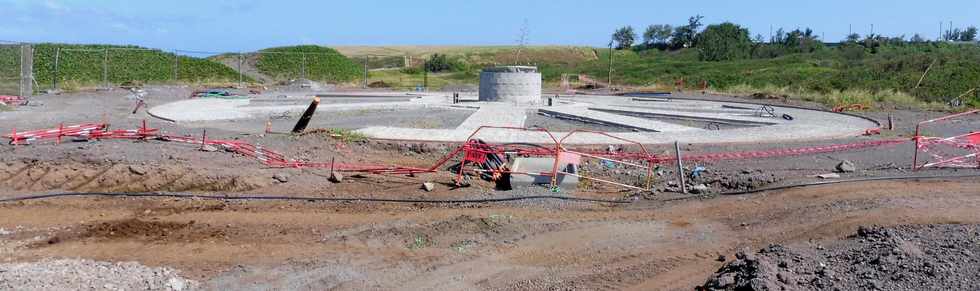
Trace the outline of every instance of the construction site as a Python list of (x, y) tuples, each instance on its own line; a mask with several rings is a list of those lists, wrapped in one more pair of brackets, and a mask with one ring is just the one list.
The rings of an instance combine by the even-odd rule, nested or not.
[(462, 86), (399, 88), (372, 88), (366, 74), (362, 84), (331, 84), (300, 78), (268, 83), (243, 69), (244, 56), (237, 61), (238, 82), (225, 85), (114, 83), (109, 76), (109, 49), (104, 49), (104, 80), (97, 87), (61, 91), (56, 77), (50, 90), (36, 80), (31, 45), (12, 45), (22, 56), (2, 79), (0, 103), (0, 289), (239, 290), (892, 290), (977, 289), (980, 267), (980, 110), (869, 109), (859, 103), (833, 107), (779, 96), (723, 94), (708, 85), (664, 87), (658, 90), (601, 84), (585, 74), (556, 86), (546, 84), (536, 66), (488, 66), (480, 71), (478, 85)]

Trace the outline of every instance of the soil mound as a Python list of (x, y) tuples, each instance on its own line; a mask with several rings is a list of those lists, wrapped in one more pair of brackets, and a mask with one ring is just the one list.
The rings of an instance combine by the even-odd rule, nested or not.
[(725, 265), (702, 286), (699, 290), (977, 290), (980, 286), (980, 241), (980, 225), (955, 225), (938, 225), (883, 227), (860, 227), (856, 234), (826, 247), (809, 244), (787, 246), (771, 245), (755, 253), (739, 252), (736, 260)]

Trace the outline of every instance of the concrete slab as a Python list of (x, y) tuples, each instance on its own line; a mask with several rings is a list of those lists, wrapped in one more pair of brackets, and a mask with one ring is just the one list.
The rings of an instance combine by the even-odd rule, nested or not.
[(503, 104), (485, 103), (479, 105), (479, 109), (461, 124), (457, 128), (457, 130), (466, 131), (472, 131), (482, 126), (520, 127), (523, 127), (527, 114), (526, 109), (522, 108)]
[(576, 119), (588, 122), (594, 122), (634, 129), (642, 131), (667, 132), (694, 130), (703, 130), (696, 128), (653, 120), (609, 113), (579, 106), (560, 106), (556, 107), (550, 107), (540, 108), (539, 112), (562, 118), (567, 118)]

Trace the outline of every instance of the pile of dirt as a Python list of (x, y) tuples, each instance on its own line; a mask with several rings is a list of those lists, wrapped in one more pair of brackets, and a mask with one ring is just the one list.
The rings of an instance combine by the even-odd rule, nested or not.
[(980, 242), (980, 225), (924, 225), (926, 226), (862, 227), (858, 229), (857, 234), (827, 246), (809, 244), (788, 246), (771, 245), (754, 254), (742, 252), (737, 254), (737, 259), (725, 265), (699, 289), (704, 290), (945, 290), (975, 290), (980, 287)]
[(224, 230), (218, 229), (205, 224), (197, 224), (193, 220), (186, 223), (158, 221), (150, 221), (131, 218), (126, 219), (89, 224), (84, 225), (78, 229), (71, 229), (55, 234), (43, 243), (36, 244), (35, 246), (53, 245), (69, 241), (82, 240), (96, 240), (100, 241), (113, 240), (134, 240), (150, 242), (185, 242), (222, 240), (226, 239), (227, 235)]

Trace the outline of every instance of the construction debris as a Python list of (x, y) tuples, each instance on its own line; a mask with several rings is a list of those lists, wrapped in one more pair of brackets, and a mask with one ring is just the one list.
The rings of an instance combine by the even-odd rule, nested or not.
[(146, 169), (143, 168), (139, 166), (134, 165), (130, 165), (128, 168), (131, 173), (142, 176), (146, 174), (147, 173)]
[(431, 192), (434, 191), (435, 187), (435, 184), (431, 182), (426, 182), (422, 184), (422, 188), (427, 192)]
[(340, 172), (332, 171), (329, 175), (328, 180), (331, 182), (336, 183), (340, 183), (343, 181), (344, 177)]
[(275, 173), (272, 178), (278, 182), (282, 183), (286, 183), (289, 181), (289, 177), (287, 174), (281, 173)]
[(823, 179), (836, 179), (841, 177), (839, 174), (835, 173), (829, 173), (827, 174), (823, 174), (817, 175), (818, 178)]
[(837, 164), (836, 169), (838, 172), (843, 173), (849, 173), (857, 171), (855, 166), (852, 161), (846, 160), (845, 160)]

